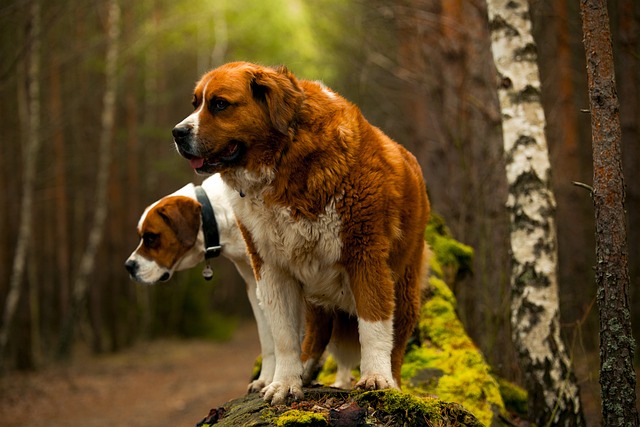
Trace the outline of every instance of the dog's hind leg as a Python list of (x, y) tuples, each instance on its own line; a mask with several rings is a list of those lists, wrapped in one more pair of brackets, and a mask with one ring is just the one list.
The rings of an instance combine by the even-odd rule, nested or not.
[(301, 358), (304, 368), (302, 379), (304, 385), (308, 385), (314, 380), (318, 370), (320, 361), (325, 350), (331, 338), (333, 323), (333, 315), (329, 313), (321, 307), (307, 302), (306, 306), (305, 321), (306, 325), (304, 339), (302, 345), (302, 354)]
[(394, 343), (393, 316), (395, 304), (394, 299), (394, 283), (392, 279), (392, 273), (386, 262), (387, 257), (382, 248), (375, 250), (375, 245), (355, 247), (356, 253), (352, 252), (345, 267), (349, 276), (350, 283), (355, 302), (361, 349), (361, 378), (356, 387), (370, 390), (375, 389), (398, 388), (393, 378), (391, 367), (391, 354)]
[(348, 389), (352, 389), (352, 369), (356, 368), (360, 361), (360, 348), (357, 318), (342, 311), (336, 311), (333, 326), (331, 341), (329, 345), (329, 351), (333, 356), (337, 365), (336, 379), (332, 386), (337, 388)]
[(392, 351), (391, 360), (393, 376), (399, 386), (401, 382), (401, 368), (406, 350), (406, 344), (415, 328), (420, 316), (421, 298), (426, 283), (428, 270), (428, 252), (424, 244), (418, 255), (414, 257), (415, 261), (408, 264), (403, 274), (398, 279), (396, 286), (396, 308), (394, 316), (394, 346)]

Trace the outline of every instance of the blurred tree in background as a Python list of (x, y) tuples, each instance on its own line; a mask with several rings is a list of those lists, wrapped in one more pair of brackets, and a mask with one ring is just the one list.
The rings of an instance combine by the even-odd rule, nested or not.
[[(115, 351), (143, 338), (174, 334), (199, 335), (190, 325), (220, 325), (226, 317), (249, 317), (244, 285), (229, 262), (217, 260), (215, 283), (203, 282), (199, 271), (178, 273), (170, 282), (152, 287), (137, 286), (128, 279), (122, 263), (137, 244), (135, 225), (145, 206), (190, 181), (201, 181), (174, 152), (170, 131), (190, 110), (191, 92), (201, 73), (225, 61), (246, 60), (269, 64), (285, 64), (300, 77), (321, 80), (360, 106), (367, 119), (415, 153), (423, 168), (434, 210), (445, 217), (454, 236), (475, 248), (473, 271), (455, 288), (461, 319), (498, 374), (522, 382), (510, 337), (509, 314), (509, 230), (499, 110), (486, 9), (483, 0), (246, 0), (144, 0), (121, 3), (119, 60), (116, 69), (117, 91), (108, 186), (109, 212), (74, 342), (91, 346), (97, 351)], [(31, 226), (32, 232), (20, 297), (8, 341), (9, 367), (32, 367), (51, 358), (60, 338), (62, 320), (69, 314), (73, 280), (89, 236), (97, 203), (96, 187), (105, 78), (109, 0), (40, 2), (41, 31), (35, 36), (28, 33), (30, 0), (5, 0), (0, 7), (0, 211), (0, 285), (0, 305), (4, 310), (17, 243), (29, 126), (28, 59), (32, 36), (40, 39), (40, 148), (37, 158)], [(541, 78), (557, 214), (561, 324), (583, 391), (597, 401), (597, 317), (591, 308), (595, 300), (593, 207), (588, 192), (571, 184), (572, 180), (591, 184), (592, 170), (589, 118), (585, 69), (578, 4), (565, 0), (530, 0)], [(640, 86), (639, 45), (640, 2), (628, 0), (609, 1), (621, 108), (623, 157), (627, 199), (632, 319), (636, 332), (640, 326), (639, 266), (640, 192), (638, 139)]]

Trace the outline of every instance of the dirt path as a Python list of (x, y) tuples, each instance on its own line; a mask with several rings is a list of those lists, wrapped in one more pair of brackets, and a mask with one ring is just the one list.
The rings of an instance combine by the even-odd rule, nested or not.
[(7, 427), (45, 424), (49, 427), (116, 427), (121, 426), (134, 427), (193, 426), (208, 413), (209, 408), (220, 406), (227, 401), (244, 394), (251, 374), (253, 363), (260, 351), (255, 324), (241, 326), (229, 343), (216, 343), (197, 341), (161, 341), (141, 344), (120, 354), (98, 357), (80, 357), (70, 366), (53, 366), (35, 373), (10, 374), (0, 379), (0, 426)]

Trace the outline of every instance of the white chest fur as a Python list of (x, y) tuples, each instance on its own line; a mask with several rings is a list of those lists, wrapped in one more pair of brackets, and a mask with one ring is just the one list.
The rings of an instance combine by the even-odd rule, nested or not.
[(341, 256), (342, 246), (340, 235), (342, 224), (333, 202), (327, 205), (324, 212), (314, 220), (293, 218), (288, 208), (276, 206), (266, 206), (259, 197), (234, 197), (234, 208), (239, 218), (252, 235), (256, 249), (265, 263), (277, 267), (299, 281), (306, 297), (317, 304), (340, 308), (352, 314), (355, 310), (355, 304), (350, 290), (348, 277), (338, 262)]

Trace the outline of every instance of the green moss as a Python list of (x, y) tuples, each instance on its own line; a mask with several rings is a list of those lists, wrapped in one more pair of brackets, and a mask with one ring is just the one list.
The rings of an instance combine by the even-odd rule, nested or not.
[[(419, 426), (461, 425), (470, 426), (481, 426), (482, 424), (474, 417), (457, 404), (448, 403), (438, 399), (430, 398), (421, 398), (394, 390), (378, 390), (354, 394), (353, 396), (357, 403), (362, 406), (368, 405), (376, 407), (377, 418), (384, 419), (387, 415), (392, 417), (392, 420), (386, 419), (387, 423), (392, 421), (392, 425)], [(450, 423), (452, 419), (456, 420), (455, 424)]]
[(457, 402), (473, 413), (484, 425), (490, 425), (497, 412), (505, 410), (497, 381), (491, 376), (489, 367), (480, 352), (466, 333), (455, 312), (455, 298), (450, 290), (442, 280), (436, 277), (430, 277), (430, 298), (423, 304), (419, 326), (421, 346), (410, 350), (406, 356), (402, 371), (402, 375), (406, 390), (418, 396), (434, 395), (443, 400)]
[(258, 355), (254, 363), (252, 371), (252, 375), (251, 380), (255, 380), (259, 377), (262, 367), (262, 355)]
[(526, 391), (520, 387), (502, 378), (496, 378), (500, 388), (500, 392), (507, 410), (514, 413), (523, 418), (526, 418), (528, 413), (528, 396)]
[(289, 410), (277, 417), (274, 421), (274, 425), (278, 427), (310, 426), (327, 426), (328, 422), (325, 416), (319, 413), (299, 410)]
[(450, 235), (441, 218), (435, 216), (427, 227), (426, 238), (433, 250), (432, 267), (426, 299), (422, 306), (419, 324), (420, 346), (411, 348), (406, 355), (402, 370), (404, 390), (418, 396), (435, 396), (445, 401), (458, 402), (471, 412), (485, 425), (490, 425), (498, 413), (504, 411), (504, 405), (497, 382), (490, 373), (490, 368), (479, 350), (468, 336), (456, 313), (457, 300), (445, 280), (453, 281), (464, 271), (470, 271), (473, 253), (471, 248), (456, 241)]
[[(330, 354), (326, 359), (321, 369), (316, 378), (317, 382), (325, 386), (329, 386), (335, 382), (336, 378), (337, 369), (337, 365), (334, 358)], [(354, 369), (351, 373), (353, 378), (358, 381), (360, 377), (360, 373), (358, 369)]]
[(425, 238), (429, 244), (434, 254), (431, 261), (431, 273), (451, 283), (455, 279), (472, 271), (472, 264), (474, 253), (472, 248), (452, 238), (448, 229), (442, 217), (433, 214), (425, 230)]
[(328, 386), (334, 383), (335, 381), (337, 369), (337, 365), (334, 358), (330, 355), (329, 355), (323, 365), (316, 379), (319, 383)]

